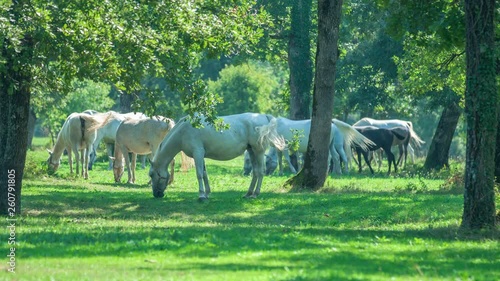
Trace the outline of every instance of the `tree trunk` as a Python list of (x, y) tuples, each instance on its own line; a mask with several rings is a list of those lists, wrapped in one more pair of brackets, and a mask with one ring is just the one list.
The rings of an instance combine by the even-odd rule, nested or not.
[[(498, 122), (497, 129), (496, 145), (495, 164), (495, 175), (496, 183), (500, 184), (500, 122)], [(500, 110), (499, 108), (498, 116), (497, 120), (500, 119)]]
[(449, 168), (449, 152), (453, 137), (455, 131), (462, 111), (456, 102), (448, 103), (448, 106), (444, 108), (434, 135), (424, 166), (425, 169), (429, 170), (434, 169), (438, 170), (444, 167)]
[(305, 157), (303, 169), (294, 177), (287, 182), (295, 189), (303, 189), (303, 188), (315, 190), (323, 186), (327, 176), (329, 149), (329, 142), (331, 131), (336, 64), (338, 51), (337, 46), (341, 13), (342, 0), (319, 0), (318, 7), (318, 38), (316, 56), (316, 71), (314, 87), (311, 126), (308, 147)]
[(132, 112), (132, 105), (135, 100), (135, 96), (132, 94), (127, 92), (121, 91), (120, 92), (120, 112), (123, 113), (127, 113)]
[(297, 120), (310, 119), (310, 101), (311, 87), (313, 75), (311, 56), (310, 36), (312, 0), (295, 0), (291, 12), (291, 32), (288, 47), (288, 58), (290, 73), (290, 78), (289, 82), (290, 90), (290, 119)]
[(496, 81), (495, 60), (495, 27), (494, 22), (495, 0), (465, 0), (466, 29), (466, 59), (467, 63), (465, 105), (465, 111), (467, 119), (467, 143), (464, 203), (464, 208), (461, 227), (468, 229), (478, 229), (495, 226), (494, 174), (495, 170), (494, 166), (497, 131), (497, 123), (498, 97)]
[(2, 56), (7, 61), (4, 65), (6, 71), (0, 74), (0, 117), (2, 121), (0, 123), (0, 215), (7, 215), (13, 217), (21, 213), (21, 189), (27, 150), (28, 136), (28, 124), (30, 104), (30, 91), (31, 77), (29, 69), (25, 63), (31, 60), (33, 42), (27, 36), (23, 42), (21, 51), (16, 53), (9, 46), (9, 41), (4, 44), (2, 51)]
[(33, 109), (30, 107), (29, 113), (28, 126), (28, 137), (27, 146), (30, 150), (32, 146), (32, 142), (34, 135), (36, 120), (37, 120), (36, 115)]

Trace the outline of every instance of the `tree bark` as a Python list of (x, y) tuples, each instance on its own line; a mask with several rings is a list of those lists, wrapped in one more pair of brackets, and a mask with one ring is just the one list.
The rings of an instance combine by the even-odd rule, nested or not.
[(309, 189), (316, 190), (323, 186), (327, 176), (329, 149), (329, 142), (331, 131), (336, 66), (338, 50), (339, 27), (341, 14), (342, 0), (319, 0), (318, 5), (318, 33), (316, 57), (316, 70), (313, 97), (312, 116), (308, 147), (305, 157), (303, 169), (287, 183), (294, 189)]
[(443, 110), (430, 147), (424, 166), (425, 169), (429, 170), (434, 169), (438, 170), (444, 167), (449, 168), (449, 153), (454, 133), (456, 129), (462, 110), (456, 102), (450, 102)]
[(132, 112), (132, 105), (135, 100), (135, 96), (133, 94), (122, 91), (120, 91), (120, 112), (123, 113), (127, 113)]
[[(500, 184), (500, 122), (498, 122), (497, 129), (496, 145), (495, 164), (495, 179), (497, 184)], [(497, 120), (500, 119), (500, 110), (499, 108), (498, 116)], [(500, 189), (498, 190), (499, 192), (500, 190)]]
[(310, 31), (311, 25), (311, 20), (312, 0), (297, 0), (293, 2), (291, 14), (291, 31), (288, 46), (288, 58), (290, 73), (289, 85), (290, 87), (290, 119), (296, 120), (309, 119), (310, 117), (311, 86), (313, 77), (313, 72), (311, 58)]
[(494, 176), (495, 153), (497, 133), (498, 99), (495, 65), (495, 27), (494, 22), (495, 0), (465, 0), (466, 29), (466, 55), (467, 69), (466, 78), (465, 111), (467, 119), (467, 140), (464, 208), (461, 227), (468, 229), (477, 229), (494, 227), (495, 223)]

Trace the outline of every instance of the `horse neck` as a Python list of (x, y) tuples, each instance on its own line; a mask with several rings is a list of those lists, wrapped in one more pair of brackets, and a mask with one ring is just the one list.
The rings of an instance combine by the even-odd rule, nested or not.
[[(63, 152), (66, 147), (65, 142), (63, 139), (62, 134), (62, 130), (58, 135), (57, 139), (52, 151), (52, 159), (53, 161), (57, 161), (60, 159)], [(68, 152), (69, 154), (69, 151)]]
[[(181, 152), (181, 148), (182, 142), (181, 143), (182, 136), (180, 130), (175, 130), (175, 127), (171, 132), (167, 134), (167, 136), (161, 144), (153, 160), (159, 169), (167, 169), (169, 165), (176, 155)], [(160, 159), (162, 161), (156, 161)]]
[[(121, 166), (123, 166), (123, 160), (124, 154), (121, 149), (118, 142), (116, 141), (115, 140), (114, 155), (114, 165)], [(128, 157), (128, 152), (126, 156)]]

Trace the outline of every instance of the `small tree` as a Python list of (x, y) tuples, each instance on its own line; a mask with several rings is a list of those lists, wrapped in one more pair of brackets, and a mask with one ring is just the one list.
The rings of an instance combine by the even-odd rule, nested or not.
[(248, 112), (276, 113), (277, 106), (273, 101), (278, 99), (280, 86), (279, 79), (274, 73), (272, 68), (268, 65), (261, 63), (251, 61), (240, 65), (227, 67), (220, 72), (220, 78), (216, 81), (209, 81), (209, 90), (218, 95), (223, 99), (223, 103), (219, 104), (217, 107), (218, 114), (225, 115)]

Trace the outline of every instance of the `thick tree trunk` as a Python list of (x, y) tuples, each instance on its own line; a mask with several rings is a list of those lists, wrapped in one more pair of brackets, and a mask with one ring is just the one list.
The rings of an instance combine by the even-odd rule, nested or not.
[[(21, 189), (27, 150), (28, 136), (28, 127), (30, 96), (30, 77), (22, 71), (14, 71), (11, 67), (14, 61), (7, 61), (6, 66), (12, 71), (7, 71), (8, 75), (2, 75), (0, 83), (0, 99), (2, 100), (0, 108), (0, 117), (2, 121), (0, 127), (0, 215), (8, 215), (12, 217), (21, 213)], [(10, 92), (9, 89), (15, 89)]]
[(310, 101), (311, 87), (313, 75), (311, 56), (310, 36), (312, 0), (298, 0), (294, 2), (291, 13), (291, 32), (288, 47), (288, 58), (290, 73), (290, 78), (289, 82), (290, 90), (290, 119), (297, 120), (310, 119)]
[(316, 71), (314, 87), (311, 126), (311, 131), (309, 137), (309, 142), (303, 169), (294, 177), (288, 183), (295, 189), (300, 189), (304, 188), (313, 190), (318, 189), (323, 186), (327, 176), (329, 149), (329, 142), (331, 131), (331, 123), (333, 108), (334, 88), (337, 57), (338, 51), (337, 46), (341, 13), (342, 0), (319, 0), (318, 7), (318, 38), (316, 56)]
[(425, 169), (429, 170), (434, 169), (438, 170), (444, 167), (449, 168), (449, 152), (454, 134), (462, 111), (456, 102), (448, 103), (448, 106), (444, 108), (434, 135), (424, 166)]
[(498, 97), (496, 81), (495, 60), (495, 27), (494, 22), (495, 0), (465, 0), (466, 29), (466, 58), (467, 64), (466, 93), (465, 98), (466, 102), (465, 111), (467, 119), (467, 143), (464, 203), (464, 210), (462, 220), (462, 227), (469, 229), (477, 229), (495, 226), (494, 173), (495, 152), (497, 133), (497, 123)]
[[(33, 58), (33, 49), (34, 44), (33, 39), (29, 33), (25, 33), (20, 46), (14, 48), (8, 38), (4, 38), (3, 44), (1, 48), (1, 56), (5, 61), (3, 64), (3, 69), (0, 73), (0, 164), (0, 215), (7, 215), (12, 218), (21, 213), (21, 192), (22, 182), (27, 151), (28, 135), (28, 125), (31, 91), (30, 87), (32, 79), (31, 72), (31, 65)], [(11, 7), (12, 21), (18, 21), (23, 15), (22, 9), (27, 5), (18, 1), (13, 1)]]

